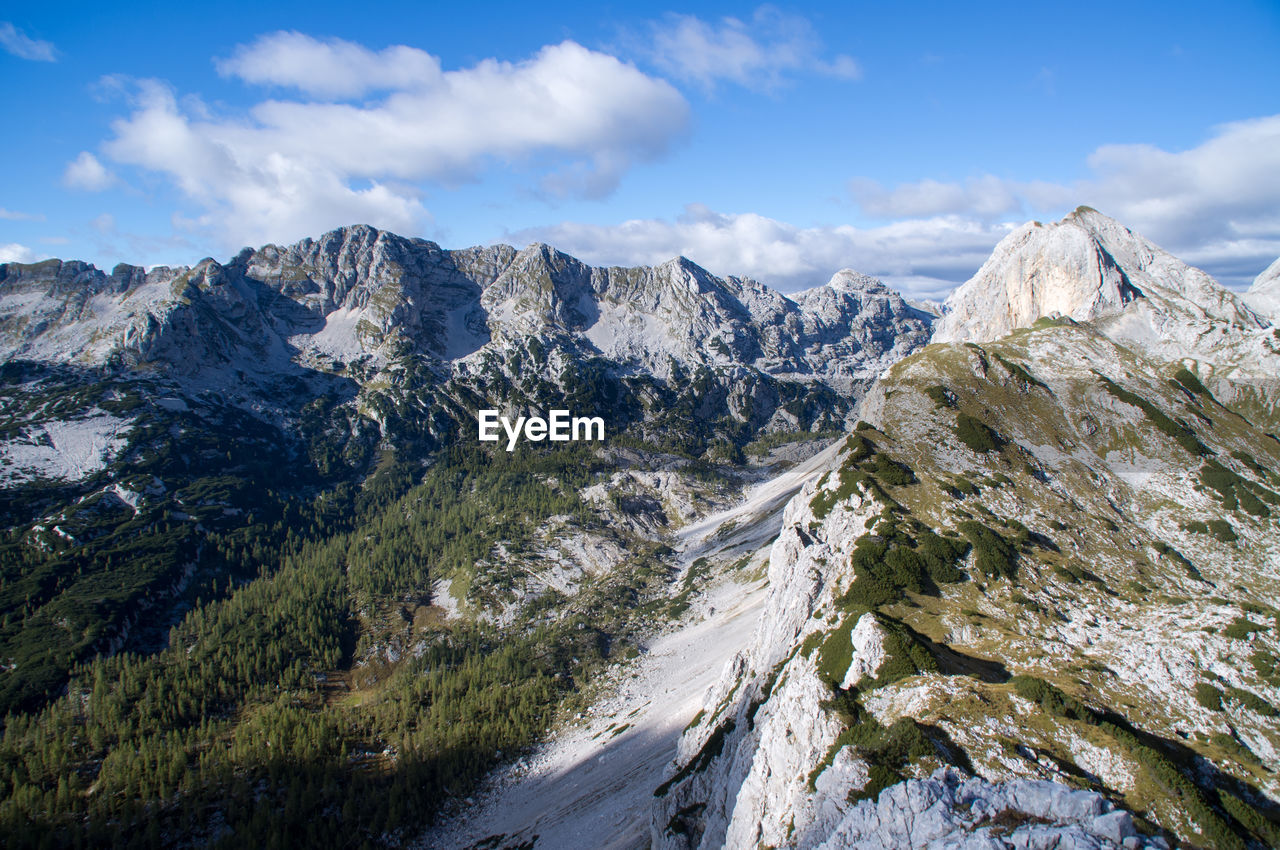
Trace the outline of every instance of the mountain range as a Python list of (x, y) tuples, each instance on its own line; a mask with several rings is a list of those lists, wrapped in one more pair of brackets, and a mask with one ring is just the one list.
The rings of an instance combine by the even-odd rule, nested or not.
[[(303, 833), (314, 843), (500, 847), (961, 847), (1275, 846), (1280, 840), (1280, 612), (1272, 605), (1280, 588), (1280, 259), (1241, 297), (1101, 213), (1083, 206), (1059, 222), (1017, 228), (934, 315), (874, 279), (846, 269), (815, 289), (786, 296), (750, 279), (716, 277), (683, 257), (648, 268), (593, 268), (546, 245), (452, 250), (359, 225), (184, 268), (118, 266), (109, 274), (73, 260), (0, 265), (1, 706), (7, 714), (0, 754), (0, 820), (18, 845), (99, 840), (135, 823), (149, 845), (261, 843)], [(600, 749), (620, 826), (586, 828), (585, 813), (608, 795), (574, 790), (555, 824), (537, 810), (497, 830), (492, 813), (548, 786), (536, 769), (503, 786), (482, 778), (570, 742)], [(747, 612), (758, 620), (735, 641), (691, 642), (689, 652), (722, 673), (673, 729), (653, 694), (610, 696), (627, 678), (652, 675), (660, 642), (720, 628)], [(525, 444), (510, 456), (475, 441), (477, 410), (539, 415), (557, 407), (606, 419), (604, 446)], [(486, 787), (490, 809), (459, 804)]]

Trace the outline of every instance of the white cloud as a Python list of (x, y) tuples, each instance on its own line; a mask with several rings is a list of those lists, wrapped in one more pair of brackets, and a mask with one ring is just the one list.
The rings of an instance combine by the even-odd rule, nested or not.
[(728, 17), (713, 25), (693, 15), (668, 14), (661, 22), (653, 25), (651, 56), (655, 65), (676, 78), (696, 83), (707, 89), (724, 80), (755, 89), (769, 89), (778, 85), (789, 73), (808, 72), (848, 79), (861, 77), (861, 69), (852, 57), (840, 55), (829, 61), (821, 58), (823, 46), (811, 23), (806, 18), (786, 14), (771, 6), (760, 6), (749, 21)]
[(20, 58), (35, 61), (55, 62), (57, 58), (57, 50), (51, 42), (33, 39), (9, 22), (0, 22), (0, 48), (13, 55)]
[(422, 50), (396, 44), (377, 53), (357, 44), (339, 39), (319, 40), (298, 32), (277, 32), (261, 36), (251, 44), (237, 47), (232, 56), (215, 62), (220, 75), (237, 77), (247, 82), (291, 87), (313, 96), (344, 98), (356, 97), (375, 90), (426, 88), (439, 83), (442, 73), (439, 60)]
[(945, 183), (929, 179), (899, 185), (890, 191), (876, 181), (865, 178), (856, 178), (850, 182), (850, 190), (865, 213), (878, 218), (900, 218), (949, 214), (972, 214), (983, 218), (1020, 210), (1021, 203), (1008, 182), (989, 175), (967, 180), (962, 183)]
[[(178, 99), (167, 86), (154, 80), (137, 83), (131, 114), (113, 123), (114, 136), (102, 148), (110, 159), (166, 175), (202, 210), (186, 226), (219, 232), (230, 246), (296, 239), (332, 227), (359, 221), (412, 233), (428, 216), (418, 196), (422, 180), (450, 184), (472, 179), (497, 163), (535, 171), (544, 191), (599, 196), (608, 193), (631, 164), (660, 156), (688, 125), (688, 104), (673, 87), (617, 59), (568, 41), (544, 48), (524, 63), (484, 61), (468, 69), (412, 75), (405, 68), (423, 70), (422, 52), (393, 47), (376, 54), (344, 41), (321, 42), (293, 33), (260, 39), (237, 55), (234, 74), (266, 80), (257, 61), (287, 43), (294, 64), (274, 72), (273, 82), (298, 84), (309, 63), (348, 62), (357, 77), (349, 91), (380, 85), (399, 86), (380, 100), (362, 104), (267, 99), (244, 115), (218, 116), (197, 99)], [(338, 84), (323, 76), (308, 92), (336, 92)]]
[(918, 181), (889, 188), (863, 177), (850, 182), (850, 191), (865, 213), (884, 219), (949, 213), (984, 221), (1000, 215), (1026, 216), (1047, 212), (1057, 215), (1083, 203), (1099, 209), (1189, 262), (1201, 265), (1228, 285), (1241, 286), (1280, 253), (1280, 117), (1276, 115), (1221, 125), (1207, 142), (1185, 151), (1172, 152), (1147, 144), (1104, 145), (1086, 160), (1092, 176), (1069, 184), (1007, 180), (990, 175), (961, 182)]
[(1103, 145), (1087, 161), (1097, 177), (1076, 186), (1077, 192), (1088, 192), (1138, 227), (1150, 230), (1154, 236), (1180, 246), (1198, 246), (1212, 241), (1265, 237), (1280, 246), (1280, 115), (1221, 125), (1214, 137), (1194, 149), (1173, 153), (1148, 145)]
[(721, 214), (700, 205), (687, 205), (683, 214), (674, 220), (655, 219), (633, 220), (614, 226), (568, 223), (519, 231), (509, 236), (514, 242), (546, 241), (591, 263), (631, 265), (659, 263), (681, 254), (717, 273), (750, 276), (786, 292), (823, 283), (840, 268), (850, 268), (879, 277), (916, 297), (941, 297), (976, 270), (1012, 225), (982, 224), (951, 215), (860, 229), (848, 225), (804, 228), (753, 213)]
[(43, 221), (45, 217), (40, 214), (34, 214), (0, 208), (0, 220), (12, 220)]
[(6, 244), (0, 244), (0, 263), (29, 263), (34, 261), (37, 255), (28, 247), (18, 243), (10, 243)]
[(116, 181), (115, 175), (105, 168), (93, 154), (83, 150), (66, 168), (63, 175), (63, 183), (68, 187), (92, 192), (102, 191), (114, 185)]

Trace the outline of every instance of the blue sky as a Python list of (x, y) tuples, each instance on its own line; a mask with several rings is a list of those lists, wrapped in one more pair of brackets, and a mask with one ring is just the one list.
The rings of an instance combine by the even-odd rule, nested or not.
[(682, 253), (718, 273), (751, 275), (786, 291), (821, 283), (842, 266), (874, 274), (916, 295), (939, 296), (972, 274), (1004, 232), (1029, 218), (1056, 219), (1083, 202), (1103, 210), (1231, 286), (1242, 287), (1280, 253), (1280, 11), (1275, 2), (1175, 3), (877, 3), (661, 6), (634, 4), (247, 3), (234, 1), (193, 8), (171, 3), (0, 5), (0, 95), (8, 121), (0, 143), (0, 260), (79, 258), (97, 263), (190, 264), (205, 256), (227, 259), (242, 246), (289, 242), (358, 220), (454, 246), (546, 240), (593, 263), (650, 263)]

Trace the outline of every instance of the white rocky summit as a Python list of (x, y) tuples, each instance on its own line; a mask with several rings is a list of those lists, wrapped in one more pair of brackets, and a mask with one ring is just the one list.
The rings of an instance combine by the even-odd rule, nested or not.
[(1231, 343), (1231, 335), (1258, 331), (1270, 325), (1238, 297), (1203, 272), (1184, 263), (1112, 219), (1091, 208), (1082, 207), (1054, 224), (1027, 223), (1001, 241), (981, 269), (946, 300), (943, 315), (935, 330), (933, 342), (992, 341), (1044, 317), (1066, 317), (1076, 321), (1094, 321), (1116, 338), (1128, 339), (1170, 359), (1188, 355), (1216, 361), (1223, 358), (1222, 343)]
[(1246, 303), (1256, 312), (1271, 319), (1273, 323), (1280, 324), (1280, 257), (1259, 274), (1243, 297)]

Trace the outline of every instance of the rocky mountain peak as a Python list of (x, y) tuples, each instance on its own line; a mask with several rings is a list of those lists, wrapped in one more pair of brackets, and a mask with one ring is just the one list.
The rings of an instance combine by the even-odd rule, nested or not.
[(833, 290), (848, 292), (885, 292), (889, 291), (883, 282), (878, 279), (847, 268), (835, 273), (826, 285)]
[(992, 341), (1045, 317), (1067, 317), (1076, 321), (1094, 321), (1107, 336), (1171, 360), (1189, 358), (1223, 367), (1256, 360), (1258, 332), (1269, 325), (1240, 299), (1204, 272), (1186, 264), (1113, 219), (1089, 207), (1080, 207), (1057, 223), (1045, 225), (1035, 222), (1020, 227), (1001, 241), (979, 271), (948, 298), (933, 337), (933, 342)]
[[(945, 301), (943, 318), (935, 332), (934, 341), (992, 340), (1044, 316), (1063, 315), (1082, 322), (1121, 312), (1126, 305), (1145, 294), (1125, 266), (1146, 267), (1157, 250), (1117, 222), (1091, 208), (1081, 207), (1060, 221), (1046, 226), (1034, 221), (1020, 227), (1000, 242), (980, 270)], [(1122, 264), (1117, 254), (1129, 262)]]
[(1243, 297), (1247, 305), (1256, 312), (1268, 318), (1274, 323), (1280, 323), (1280, 257), (1258, 276)]

